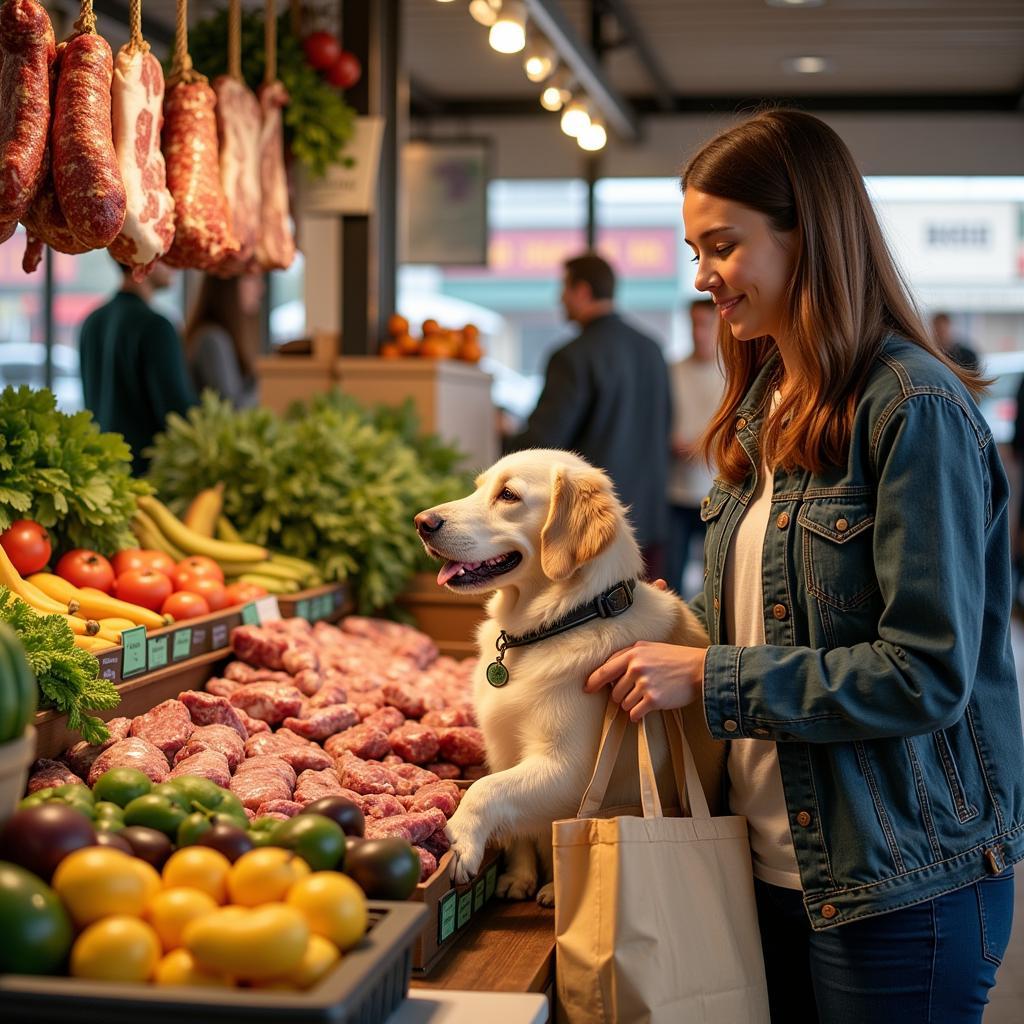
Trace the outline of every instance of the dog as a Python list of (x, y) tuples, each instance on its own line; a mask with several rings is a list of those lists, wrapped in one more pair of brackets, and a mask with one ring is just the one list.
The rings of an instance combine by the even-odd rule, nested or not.
[[(630, 608), (610, 617), (600, 617), (553, 636), (506, 649), (498, 660), (498, 637), (519, 638), (545, 629), (625, 581), (640, 580), (643, 562), (625, 511), (606, 475), (572, 452), (532, 449), (505, 456), (477, 478), (475, 491), (467, 497), (429, 509), (414, 518), (427, 553), (444, 562), (437, 583), (459, 593), (494, 591), (477, 635), (480, 656), (473, 682), (476, 713), (485, 739), (489, 773), (472, 784), (448, 826), (457, 884), (477, 873), (487, 844), (493, 838), (506, 844), (506, 870), (497, 883), (498, 895), (512, 899), (536, 898), (541, 905), (553, 906), (551, 823), (576, 815), (597, 758), (608, 693), (585, 694), (586, 677), (612, 654), (642, 639), (705, 647), (709, 640), (695, 616), (675, 594), (638, 581)], [(699, 701), (684, 711), (684, 726), (709, 802), (714, 806), (720, 791), (725, 747), (710, 737)], [(605, 801), (605, 807), (637, 807), (640, 802), (636, 762), (636, 729), (629, 729)], [(675, 792), (668, 747), (660, 715), (650, 715), (647, 721), (660, 792)]]

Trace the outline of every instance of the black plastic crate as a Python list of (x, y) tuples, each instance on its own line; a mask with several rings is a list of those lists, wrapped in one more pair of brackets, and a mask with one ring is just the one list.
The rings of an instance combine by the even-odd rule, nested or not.
[(412, 967), (412, 949), (427, 913), (420, 903), (369, 902), (371, 926), (361, 945), (343, 956), (338, 966), (310, 991), (293, 993), (269, 990), (192, 988), (87, 981), (71, 978), (0, 974), (0, 1018), (7, 1024), (56, 1022), (82, 1024), (177, 1024), (187, 1023), (246, 1024), (253, 1021), (277, 1021), (293, 1024), (382, 1024), (407, 995)]

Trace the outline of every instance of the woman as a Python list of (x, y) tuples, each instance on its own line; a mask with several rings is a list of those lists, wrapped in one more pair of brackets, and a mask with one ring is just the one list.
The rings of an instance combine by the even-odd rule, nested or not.
[(696, 287), (711, 294), (718, 308), (727, 391), (704, 442), (720, 473), (701, 511), (707, 525), (705, 590), (691, 605), (706, 624), (712, 646), (705, 650), (642, 643), (614, 655), (588, 679), (588, 691), (606, 686), (632, 717), (702, 699), (711, 734), (729, 743), (730, 807), (748, 819), (773, 1020), (785, 1022), (978, 1022), (1011, 930), (1014, 862), (1024, 856), (1024, 748), (1009, 629), (1011, 603), (1006, 480), (992, 437), (974, 402), (984, 383), (940, 353), (922, 326), (887, 249), (855, 163), (842, 141), (822, 122), (801, 112), (764, 112), (715, 138), (692, 159), (683, 176), (685, 235), (697, 262)]
[(263, 292), (263, 280), (260, 275), (250, 274), (232, 278), (221, 278), (206, 273), (185, 329), (185, 348), (189, 367), (197, 393), (209, 388), (228, 400), (238, 409), (257, 405), (258, 383), (255, 374), (255, 360), (259, 344), (259, 315)]

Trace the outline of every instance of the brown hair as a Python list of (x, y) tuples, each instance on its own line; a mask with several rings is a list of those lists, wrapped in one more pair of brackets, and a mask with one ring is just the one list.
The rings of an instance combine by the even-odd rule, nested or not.
[(199, 291), (186, 323), (184, 334), (185, 350), (190, 356), (194, 349), (198, 333), (202, 327), (213, 325), (219, 326), (229, 335), (243, 375), (247, 377), (254, 375), (260, 333), (258, 316), (245, 313), (241, 307), (238, 277), (222, 278), (205, 273)]
[[(827, 465), (841, 465), (848, 452), (857, 402), (887, 335), (895, 332), (929, 352), (955, 373), (974, 396), (980, 394), (988, 382), (956, 364), (941, 351), (926, 332), (903, 279), (889, 251), (853, 157), (839, 136), (820, 119), (795, 110), (765, 110), (708, 142), (686, 166), (680, 185), (740, 204), (764, 214), (776, 232), (796, 231), (796, 260), (793, 276), (786, 290), (783, 326), (798, 364), (779, 407), (767, 418), (760, 443), (771, 465), (820, 471)], [(755, 377), (777, 348), (771, 337), (741, 342), (734, 339), (726, 322), (719, 325), (719, 348), (727, 379), (723, 400), (702, 439), (702, 449), (724, 479), (736, 484), (747, 476), (750, 464), (734, 429), (736, 413)]]
[(594, 301), (613, 299), (616, 283), (614, 271), (607, 261), (595, 253), (587, 253), (568, 260), (564, 264), (568, 279), (571, 284), (584, 283), (589, 284)]

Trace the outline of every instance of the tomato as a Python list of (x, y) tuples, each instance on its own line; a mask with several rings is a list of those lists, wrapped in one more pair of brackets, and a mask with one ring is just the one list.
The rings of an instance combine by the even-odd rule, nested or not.
[(134, 917), (121, 915), (111, 917), (93, 924), (80, 935), (71, 950), (70, 972), (73, 977), (110, 981), (142, 982), (148, 980), (154, 971), (161, 956), (160, 942), (156, 933), (150, 926)]
[(51, 546), (47, 530), (36, 522), (29, 520), (17, 520), (5, 531), (0, 535), (0, 545), (22, 578), (40, 571), (47, 565), (51, 555)]
[(205, 892), (195, 888), (185, 887), (167, 888), (156, 894), (145, 909), (145, 920), (156, 930), (165, 951), (173, 950), (182, 946), (182, 933), (189, 923), (217, 910), (218, 904)]
[(318, 31), (310, 34), (303, 42), (303, 48), (308, 64), (318, 70), (325, 71), (335, 63), (342, 52), (341, 45), (335, 36), (325, 31)]
[(114, 569), (109, 561), (98, 553), (84, 549), (75, 549), (64, 554), (56, 566), (56, 574), (69, 582), (76, 587), (92, 587), (107, 594), (111, 592), (115, 577)]
[(227, 606), (228, 602), (225, 585), (214, 578), (204, 578), (190, 579), (188, 586), (179, 586), (179, 590), (198, 595), (205, 599), (211, 611), (218, 611)]
[(313, 932), (331, 941), (343, 952), (358, 944), (367, 930), (368, 914), (366, 897), (360, 888), (351, 878), (334, 871), (319, 871), (295, 883), (287, 894), (286, 903), (302, 913)]
[[(63, 860), (53, 878), (53, 888), (63, 902), (74, 922), (80, 927), (115, 914), (139, 916), (159, 887), (159, 878), (154, 869), (144, 862), (113, 848), (93, 846), (76, 851)], [(150, 878), (141, 872), (148, 870), (156, 879), (155, 887)]]
[(0, 862), (0, 934), (4, 935), (0, 948), (0, 973), (50, 974), (59, 972), (71, 945), (72, 927), (68, 915), (54, 891), (36, 876), (13, 863)]
[(325, 77), (330, 84), (340, 89), (349, 89), (358, 82), (362, 74), (361, 64), (357, 56), (349, 51), (342, 50), (334, 62), (325, 72)]
[(235, 583), (226, 587), (227, 606), (233, 606), (257, 600), (267, 595), (267, 591), (260, 586), (248, 583)]
[(162, 572), (149, 569), (141, 570), (131, 570), (118, 576), (115, 581), (114, 593), (118, 599), (147, 608), (158, 613), (164, 602), (175, 590), (170, 578)]
[(142, 570), (151, 570), (161, 572), (169, 576), (173, 574), (175, 567), (175, 562), (170, 556), (163, 552), (151, 549), (131, 548), (117, 552), (112, 559), (112, 566), (117, 577), (129, 571)]
[(215, 560), (206, 556), (192, 555), (177, 563), (174, 572), (171, 574), (179, 589), (188, 589), (178, 577), (182, 574), (188, 574), (187, 579), (192, 580), (199, 578), (213, 578), (223, 583), (224, 575), (222, 568)]
[(197, 594), (187, 591), (178, 591), (168, 596), (161, 606), (160, 610), (161, 614), (170, 615), (176, 621), (181, 621), (209, 614), (211, 609), (206, 600)]

